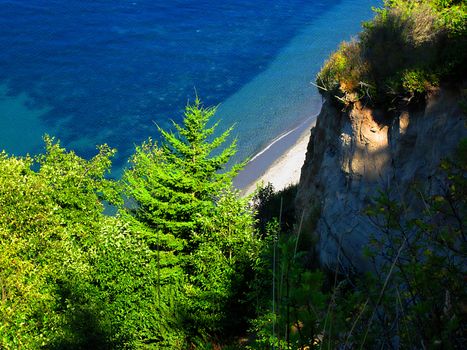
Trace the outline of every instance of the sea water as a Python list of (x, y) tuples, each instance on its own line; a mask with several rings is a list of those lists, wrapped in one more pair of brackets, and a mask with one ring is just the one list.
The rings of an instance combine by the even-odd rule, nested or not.
[(60, 139), (63, 145), (88, 158), (95, 154), (95, 146), (104, 142), (118, 149), (114, 173), (119, 173), (135, 146), (149, 137), (158, 138), (156, 125), (165, 129), (182, 120), (184, 107), (197, 93), (206, 105), (220, 105), (217, 116), (221, 121), (220, 130), (235, 124), (234, 136), (238, 139), (238, 160), (254, 155), (279, 135), (295, 127), (318, 112), (322, 101), (311, 83), (323, 62), (342, 40), (348, 40), (359, 31), (361, 22), (372, 17), (371, 7), (382, 4), (379, 0), (118, 0), (0, 0), (0, 149), (16, 155), (33, 154), (42, 151), (42, 135), (47, 133)]

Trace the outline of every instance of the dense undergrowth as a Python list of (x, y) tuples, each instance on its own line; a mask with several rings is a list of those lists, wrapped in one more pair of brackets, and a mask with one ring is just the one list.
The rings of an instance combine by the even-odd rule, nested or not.
[[(121, 181), (106, 179), (115, 150), (101, 146), (97, 155), (88, 161), (64, 149), (51, 138), (45, 137), (46, 153), (35, 157), (16, 157), (0, 153), (0, 349), (137, 349), (144, 348), (165, 349), (209, 348), (209, 344), (223, 343), (245, 330), (249, 311), (246, 296), (254, 262), (262, 243), (255, 234), (253, 210), (246, 199), (241, 199), (231, 185), (232, 178), (238, 171), (238, 165), (226, 171), (226, 164), (235, 151), (235, 142), (215, 155), (211, 155), (227, 138), (229, 130), (214, 139), (210, 138), (216, 128), (206, 126), (216, 111), (212, 108), (203, 108), (198, 100), (187, 107), (183, 125), (175, 125), (176, 134), (160, 130), (164, 140), (160, 145), (149, 140), (137, 148)], [(117, 208), (117, 215), (109, 216), (104, 213), (105, 206)]]
[[(176, 133), (161, 131), (164, 140), (160, 145), (149, 140), (138, 147), (122, 180), (114, 181), (106, 178), (115, 151), (103, 145), (89, 162), (65, 150), (53, 139), (45, 138), (46, 153), (32, 158), (0, 155), (0, 192), (0, 347), (7, 349), (274, 349), (426, 348), (461, 349), (465, 342), (466, 311), (464, 303), (467, 298), (465, 284), (467, 207), (466, 202), (467, 142), (462, 143), (456, 158), (442, 162), (441, 193), (429, 195), (417, 189), (423, 210), (415, 216), (382, 192), (366, 213), (375, 221), (375, 235), (366, 248), (368, 260), (374, 262), (374, 272), (365, 276), (339, 267), (332, 271), (320, 270), (312, 253), (314, 243), (302, 228), (303, 222), (293, 208), (296, 186), (277, 193), (268, 185), (258, 190), (254, 198), (241, 198), (230, 184), (239, 167), (224, 169), (235, 148), (234, 143), (218, 153), (210, 154), (224, 143), (229, 131), (211, 140), (214, 127), (207, 126), (215, 111), (197, 102), (186, 109), (184, 124), (175, 126)], [(118, 210), (116, 215), (106, 215), (104, 208), (111, 205)]]
[(389, 109), (395, 108), (401, 103), (408, 103), (414, 99), (419, 100), (429, 92), (442, 84), (461, 85), (466, 79), (467, 43), (467, 3), (462, 0), (386, 0), (384, 8), (376, 10), (376, 17), (365, 24), (358, 38), (350, 42), (343, 42), (338, 50), (332, 54), (317, 76), (317, 84), (322, 93), (333, 96), (345, 105), (361, 100), (370, 105), (382, 106)]

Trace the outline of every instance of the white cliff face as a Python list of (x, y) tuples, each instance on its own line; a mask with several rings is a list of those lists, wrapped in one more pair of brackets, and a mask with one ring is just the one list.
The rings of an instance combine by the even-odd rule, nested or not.
[(381, 190), (388, 192), (392, 198), (404, 202), (414, 211), (418, 210), (413, 204), (414, 193), (411, 189), (416, 182), (425, 189), (433, 193), (437, 191), (438, 168), (441, 160), (453, 154), (461, 139), (467, 137), (466, 118), (459, 108), (457, 95), (441, 90), (428, 99), (424, 110), (414, 112), (404, 111), (394, 118), (379, 111), (355, 104), (350, 111), (342, 111), (326, 101), (318, 118), (309, 143), (306, 158), (301, 175), (296, 203), (298, 216), (303, 212), (306, 218), (311, 216), (313, 211), (319, 211), (319, 219), (313, 227), (309, 224), (310, 220), (305, 220), (304, 231), (316, 238), (316, 252), (322, 265), (335, 266), (339, 254), (339, 263), (361, 270), (369, 267), (361, 252), (371, 235), (378, 235), (378, 229), (364, 213)]

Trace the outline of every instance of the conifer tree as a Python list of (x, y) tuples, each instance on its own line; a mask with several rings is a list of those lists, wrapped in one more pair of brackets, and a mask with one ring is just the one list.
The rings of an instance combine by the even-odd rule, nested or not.
[[(125, 214), (134, 230), (144, 239), (155, 253), (158, 269), (156, 279), (159, 287), (157, 298), (162, 310), (169, 303), (170, 317), (176, 317), (182, 320), (180, 324), (193, 340), (193, 335), (204, 338), (223, 317), (221, 305), (232, 295), (229, 281), (234, 270), (231, 266), (238, 261), (231, 258), (236, 248), (227, 249), (227, 243), (221, 240), (223, 226), (213, 224), (220, 221), (218, 217), (227, 202), (221, 198), (236, 198), (231, 189), (232, 180), (243, 164), (227, 169), (227, 163), (236, 151), (236, 141), (231, 142), (226, 148), (220, 149), (228, 140), (232, 127), (215, 138), (214, 134), (218, 124), (211, 121), (216, 111), (216, 107), (204, 108), (197, 97), (194, 103), (186, 106), (183, 124), (174, 123), (174, 131), (159, 130), (163, 140), (158, 144), (150, 139), (137, 148), (134, 156), (130, 159), (131, 167), (125, 172), (124, 181), (131, 208)], [(239, 209), (228, 218), (233, 224), (245, 222), (243, 211)], [(239, 241), (237, 251), (241, 250), (248, 238)], [(247, 229), (238, 234), (252, 236), (252, 231)], [(247, 203), (238, 201), (238, 205), (246, 208)]]
[(150, 229), (150, 241), (155, 239), (155, 231), (162, 231), (165, 237), (160, 237), (157, 243), (167, 245), (168, 250), (177, 250), (190, 249), (186, 245), (191, 236), (199, 228), (201, 216), (209, 214), (212, 210), (214, 203), (213, 199), (230, 187), (232, 179), (240, 168), (239, 164), (228, 171), (218, 172), (226, 169), (226, 164), (236, 151), (236, 145), (235, 141), (218, 154), (213, 154), (220, 146), (224, 144), (232, 129), (229, 129), (211, 141), (208, 139), (213, 135), (218, 123), (208, 128), (209, 123), (216, 111), (216, 107), (204, 108), (197, 97), (195, 103), (186, 107), (183, 126), (174, 122), (175, 132), (170, 132), (158, 128), (163, 138), (161, 146), (150, 139), (137, 148), (135, 154), (130, 161), (131, 169), (125, 173), (125, 180), (130, 198), (134, 200), (137, 205), (133, 212), (138, 220)]

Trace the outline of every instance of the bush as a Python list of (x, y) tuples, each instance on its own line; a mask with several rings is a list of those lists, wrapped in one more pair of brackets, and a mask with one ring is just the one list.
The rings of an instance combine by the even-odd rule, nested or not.
[(337, 51), (330, 56), (317, 76), (317, 85), (323, 90), (333, 94), (344, 100), (351, 100), (355, 98), (349, 95), (355, 92), (364, 85), (368, 85), (368, 64), (362, 59), (361, 45), (356, 41), (342, 43)]
[(256, 309), (257, 317), (251, 321), (250, 331), (254, 334), (254, 339), (249, 349), (266, 349), (275, 348), (291, 350), (308, 348), (312, 344), (317, 345), (325, 323), (325, 310), (327, 295), (322, 291), (324, 275), (321, 271), (309, 271), (307, 264), (309, 257), (308, 246), (299, 234), (287, 234), (281, 233), (278, 221), (271, 221), (268, 226), (267, 238), (263, 242), (263, 249), (258, 261), (255, 283), (257, 305)]
[(403, 89), (413, 95), (416, 94), (421, 94), (425, 92), (430, 90), (439, 83), (436, 75), (419, 69), (413, 70), (407, 70), (403, 72), (402, 77), (402, 85)]
[(114, 152), (104, 145), (97, 156), (87, 161), (63, 149), (50, 138), (46, 138), (46, 154), (33, 159), (8, 156), (4, 153), (0, 154), (0, 268), (0, 288), (2, 295), (0, 302), (0, 348), (10, 349), (23, 348), (27, 349), (50, 348), (100, 348), (106, 341), (100, 325), (100, 308), (96, 290), (92, 283), (93, 270), (89, 260), (89, 249), (92, 245), (93, 236), (101, 230), (103, 206), (99, 200), (104, 193), (110, 194), (113, 184), (103, 177), (110, 167), (110, 158)]
[(436, 78), (426, 79), (430, 76), (436, 74), (440, 48), (439, 48), (442, 31), (437, 25), (437, 16), (431, 8), (425, 4), (416, 7), (412, 3), (408, 5), (387, 9), (380, 12), (370, 25), (366, 26), (360, 37), (365, 59), (370, 67), (370, 73), (377, 86), (379, 101), (393, 100), (394, 96), (413, 96), (415, 92), (421, 94), (426, 92), (433, 86), (425, 82), (436, 82)]
[(280, 220), (280, 223), (282, 231), (287, 232), (291, 231), (295, 222), (296, 217), (294, 202), (298, 189), (298, 185), (291, 185), (279, 191), (275, 192), (273, 184), (269, 183), (258, 187), (252, 199), (256, 211), (257, 227), (262, 235), (266, 234), (266, 229), (269, 223), (274, 220)]

